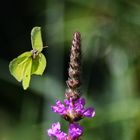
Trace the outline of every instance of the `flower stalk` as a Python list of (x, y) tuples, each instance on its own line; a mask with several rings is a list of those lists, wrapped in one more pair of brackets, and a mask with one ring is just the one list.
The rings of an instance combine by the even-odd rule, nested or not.
[(66, 91), (65, 95), (67, 99), (73, 98), (72, 99), (74, 100), (78, 98), (79, 98), (80, 94), (79, 94), (78, 90), (81, 84), (80, 76), (81, 70), (81, 36), (79, 32), (75, 32), (73, 35), (72, 46), (71, 44), (70, 60), (68, 73), (69, 77), (67, 81), (66, 81), (68, 88)]
[(84, 131), (83, 127), (80, 126), (78, 122), (82, 119), (86, 117), (91, 118), (95, 116), (95, 111), (93, 108), (89, 107), (90, 108), (85, 108), (85, 99), (80, 96), (80, 93), (79, 88), (81, 84), (80, 73), (81, 75), (81, 36), (79, 32), (75, 32), (73, 35), (72, 46), (71, 44), (70, 60), (68, 72), (69, 77), (67, 81), (66, 80), (67, 88), (65, 93), (65, 97), (64, 102), (63, 104), (60, 100), (56, 100), (56, 105), (51, 106), (52, 111), (58, 114), (64, 118), (65, 120), (69, 122), (69, 125), (68, 134), (65, 133), (61, 131), (61, 127), (59, 122), (55, 123), (52, 124), (52, 128), (48, 130), (48, 135), (50, 136), (50, 140), (54, 140), (52, 139), (55, 138), (58, 140), (80, 140), (80, 137), (83, 135)]

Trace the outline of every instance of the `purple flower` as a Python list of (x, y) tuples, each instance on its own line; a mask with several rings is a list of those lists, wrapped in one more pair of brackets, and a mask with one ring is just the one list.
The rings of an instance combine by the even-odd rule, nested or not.
[(82, 128), (79, 124), (75, 123), (71, 123), (73, 124), (70, 124), (69, 130), (69, 134), (72, 140), (74, 140), (80, 137), (83, 133), (83, 126)]
[(66, 80), (67, 85), (67, 89), (66, 89), (64, 102), (63, 104), (60, 100), (56, 100), (56, 104), (52, 106), (51, 107), (52, 111), (62, 116), (65, 120), (69, 122), (68, 134), (61, 131), (61, 127), (59, 122), (55, 123), (52, 124), (52, 128), (48, 129), (48, 135), (50, 136), (50, 140), (79, 140), (79, 139), (83, 134), (84, 129), (80, 126), (77, 122), (85, 117), (86, 117), (90, 118), (95, 116), (95, 111), (93, 108), (89, 107), (90, 108), (85, 108), (85, 99), (83, 98), (81, 98), (79, 88), (81, 84), (80, 78), (81, 68), (80, 69), (81, 63), (81, 39), (80, 34), (79, 32), (75, 32), (73, 38), (71, 48), (70, 61), (68, 74), (69, 76), (67, 82)]
[(92, 108), (88, 108), (86, 109), (84, 108), (85, 104), (85, 100), (84, 98), (80, 98), (75, 101), (72, 100), (72, 98), (68, 99), (70, 100), (66, 99), (64, 100), (64, 104), (62, 104), (62, 102), (58, 100), (56, 101), (56, 105), (52, 106), (52, 110), (56, 113), (62, 116), (67, 120), (73, 122), (73, 121), (77, 121), (83, 118), (84, 117), (90, 117), (88, 118), (94, 117), (95, 113), (95, 110)]
[(50, 135), (50, 140), (54, 140), (52, 139), (55, 138), (58, 140), (75, 140), (80, 137), (83, 133), (83, 129), (79, 124), (75, 123), (70, 124), (69, 129), (69, 130), (68, 134), (65, 133), (60, 130), (60, 124), (58, 121), (57, 123), (53, 123), (52, 126), (52, 128), (47, 130), (49, 137)]
[(62, 115), (66, 113), (65, 110), (66, 110), (65, 107), (61, 102), (62, 101), (56, 100), (56, 105), (51, 107), (53, 108), (52, 109), (54, 112), (59, 114)]
[(61, 132), (60, 128), (60, 124), (58, 121), (57, 123), (53, 123), (52, 126), (52, 128), (50, 129), (48, 129), (48, 135), (50, 136), (50, 140), (53, 140), (54, 137), (58, 139), (59, 140), (67, 140), (66, 135), (67, 137), (67, 134), (63, 132)]

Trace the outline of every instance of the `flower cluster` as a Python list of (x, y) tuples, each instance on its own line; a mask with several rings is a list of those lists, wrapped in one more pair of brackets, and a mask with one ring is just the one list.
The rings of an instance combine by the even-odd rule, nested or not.
[(61, 131), (60, 123), (58, 121), (57, 123), (53, 123), (52, 126), (52, 128), (48, 130), (48, 135), (49, 135), (51, 139), (49, 140), (53, 140), (54, 137), (58, 139), (56, 140), (75, 140), (83, 134), (83, 129), (79, 124), (75, 123), (70, 124), (68, 134), (65, 133)]
[(66, 81), (68, 88), (69, 89), (66, 89), (65, 95), (66, 99), (64, 99), (64, 103), (63, 103), (59, 100), (57, 100), (55, 105), (51, 106), (52, 111), (58, 114), (64, 118), (65, 120), (69, 122), (69, 124), (68, 133), (62, 132), (61, 129), (60, 124), (59, 122), (55, 123), (52, 124), (52, 128), (50, 129), (48, 129), (48, 135), (50, 136), (50, 140), (54, 140), (54, 138), (57, 140), (79, 140), (83, 133), (83, 128), (77, 122), (85, 117), (86, 117), (90, 118), (95, 116), (95, 111), (93, 108), (89, 107), (90, 108), (85, 108), (85, 99), (81, 97), (80, 98), (79, 90), (78, 90), (81, 83), (80, 78), (80, 74), (81, 56), (80, 32), (75, 32), (73, 36), (71, 51), (70, 57), (69, 72), (68, 71), (69, 77), (67, 81)]
[(52, 110), (56, 113), (58, 113), (60, 115), (65, 119), (70, 122), (74, 122), (78, 121), (83, 118), (85, 117), (89, 117), (90, 118), (94, 116), (95, 114), (95, 112), (93, 108), (86, 108), (86, 109), (84, 108), (85, 104), (85, 100), (84, 98), (80, 98), (75, 101), (72, 100), (72, 98), (68, 99), (66, 99), (64, 100), (64, 104), (62, 104), (62, 102), (58, 100), (56, 101), (56, 105), (52, 106)]

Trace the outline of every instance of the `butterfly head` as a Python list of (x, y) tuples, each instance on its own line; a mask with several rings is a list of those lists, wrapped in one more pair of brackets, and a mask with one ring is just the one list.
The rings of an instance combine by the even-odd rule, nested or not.
[(38, 56), (39, 52), (35, 49), (33, 49), (32, 51), (31, 49), (33, 59), (34, 59)]

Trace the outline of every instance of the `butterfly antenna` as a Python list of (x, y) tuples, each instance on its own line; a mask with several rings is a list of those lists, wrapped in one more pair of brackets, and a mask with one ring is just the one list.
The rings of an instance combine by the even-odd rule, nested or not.
[(43, 50), (45, 48), (48, 48), (48, 46), (43, 46)]

